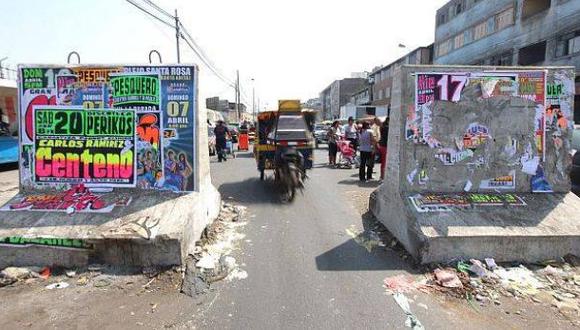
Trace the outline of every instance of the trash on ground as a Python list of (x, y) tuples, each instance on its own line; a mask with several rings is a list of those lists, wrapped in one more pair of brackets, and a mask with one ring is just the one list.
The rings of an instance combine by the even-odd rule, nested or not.
[(44, 279), (48, 279), (51, 275), (51, 269), (48, 267), (44, 267), (39, 273), (40, 277)]
[(393, 294), (398, 292), (402, 293), (406, 293), (419, 288), (423, 283), (415, 281), (414, 277), (410, 275), (401, 274), (396, 276), (388, 277), (384, 279), (384, 286), (388, 294)]
[(202, 258), (196, 263), (196, 267), (206, 269), (214, 269), (216, 266), (217, 261), (215, 257), (210, 254), (206, 254), (202, 256)]
[(510, 288), (516, 291), (521, 294), (525, 294), (532, 295), (537, 293), (539, 289), (545, 286), (535, 277), (534, 273), (524, 266), (520, 265), (519, 267), (503, 268), (497, 268), (493, 273), (500, 277), (500, 282), (504, 288)]
[(485, 258), (485, 262), (489, 270), (493, 270), (498, 267), (494, 259), (492, 258)]
[(488, 272), (487, 270), (480, 261), (475, 259), (472, 259), (470, 260), (472, 264), (469, 268), (470, 271), (480, 277), (484, 277), (488, 276)]
[(29, 268), (23, 267), (10, 267), (6, 268), (0, 272), (0, 277), (9, 280), (22, 280), (39, 276), (39, 274)]
[(349, 228), (345, 229), (346, 233), (353, 238), (354, 241), (359, 245), (363, 247), (370, 253), (374, 247), (379, 246), (379, 239), (375, 237), (376, 238), (367, 237), (364, 232), (358, 231), (354, 225), (351, 225)]
[(398, 292), (393, 295), (393, 298), (404, 312), (407, 317), (405, 324), (406, 326), (415, 330), (424, 330), (424, 327), (418, 319), (412, 312), (410, 308), (409, 302), (407, 298), (404, 294)]
[(52, 290), (53, 289), (61, 289), (69, 287), (69, 284), (65, 282), (57, 282), (59, 283), (54, 283), (47, 286), (46, 285), (46, 289)]
[(443, 270), (445, 269), (435, 269), (434, 274), (438, 284), (444, 287), (451, 288), (463, 288), (463, 285), (459, 278), (454, 270), (449, 269)]

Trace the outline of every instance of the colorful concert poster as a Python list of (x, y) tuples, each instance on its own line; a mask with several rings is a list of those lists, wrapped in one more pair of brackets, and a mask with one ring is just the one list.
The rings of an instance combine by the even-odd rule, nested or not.
[(131, 109), (117, 110), (110, 110), (102, 109), (90, 110), (61, 107), (48, 107), (36, 107), (34, 113), (35, 154), (34, 181), (38, 183), (82, 183), (94, 185), (134, 187), (136, 182), (135, 167), (135, 111)]
[(158, 74), (160, 79), (161, 101), (162, 132), (169, 132), (174, 133), (166, 138), (163, 133), (161, 149), (163, 162), (163, 178), (156, 178), (155, 188), (176, 191), (193, 191), (195, 187), (195, 172), (193, 166), (195, 159), (195, 134), (196, 128), (195, 121), (196, 93), (197, 89), (196, 84), (197, 70), (196, 66), (131, 66), (124, 69), (124, 73)]
[[(24, 187), (35, 188), (42, 186), (52, 186), (62, 189), (63, 182), (70, 184), (77, 182), (89, 183), (104, 186), (128, 186), (135, 185), (140, 188), (179, 191), (195, 191), (196, 179), (194, 170), (196, 131), (195, 119), (197, 83), (197, 67), (190, 65), (163, 65), (157, 66), (89, 65), (47, 66), (23, 66), (19, 67), (20, 121), (21, 153), (30, 156), (21, 168), (21, 182)], [(72, 171), (73, 163), (65, 163), (65, 175), (61, 172), (59, 155), (56, 174), (47, 172), (45, 155), (40, 157), (36, 149), (41, 148), (39, 139), (60, 145), (52, 147), (51, 152), (77, 154), (83, 151), (86, 144), (94, 140), (94, 136), (58, 135), (36, 137), (34, 129), (35, 116), (34, 109), (38, 107), (47, 110), (56, 106), (66, 107), (67, 111), (87, 112), (89, 117), (70, 114), (61, 108), (58, 116), (72, 116), (72, 120), (88, 120), (96, 115), (89, 111), (119, 111), (130, 109), (134, 111), (134, 138), (130, 148), (134, 154), (134, 177), (128, 180), (116, 177), (114, 172), (112, 178), (85, 178), (84, 168), (78, 170), (81, 178), (75, 177), (76, 172), (66, 173)], [(124, 136), (99, 137), (106, 141), (125, 140)], [(62, 141), (77, 141), (82, 147), (71, 147)], [(52, 124), (44, 123), (39, 128), (50, 132)], [(119, 155), (119, 145), (106, 153)], [(102, 146), (89, 152), (105, 151)], [(113, 112), (105, 112), (111, 116)]]

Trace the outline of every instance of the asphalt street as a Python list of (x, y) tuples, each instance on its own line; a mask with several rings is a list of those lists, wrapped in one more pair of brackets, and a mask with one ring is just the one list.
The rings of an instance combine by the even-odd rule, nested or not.
[[(45, 290), (45, 280), (6, 287), (0, 291), (0, 317), (5, 328), (60, 329), (200, 329), (406, 329), (407, 316), (391, 295), (386, 294), (382, 284), (385, 277), (401, 274), (415, 274), (420, 271), (400, 257), (399, 253), (384, 247), (375, 247), (370, 253), (345, 232), (353, 226), (359, 232), (369, 228), (373, 217), (366, 213), (368, 196), (378, 185), (376, 181), (364, 184), (358, 184), (356, 170), (336, 170), (324, 166), (326, 150), (317, 150), (315, 170), (310, 171), (305, 191), (291, 204), (282, 203), (272, 181), (260, 181), (251, 153), (241, 153), (237, 159), (219, 164), (212, 158), (211, 170), (213, 181), (226, 201), (247, 207), (247, 214), (238, 228), (239, 233), (232, 256), (247, 277), (214, 282), (208, 292), (191, 297), (179, 292), (181, 275), (171, 271), (157, 280), (152, 288), (150, 277), (107, 274), (113, 282), (110, 287), (76, 286), (61, 290)], [(405, 294), (409, 301), (411, 311), (426, 329), (526, 329), (571, 328), (570, 323), (555, 315), (556, 311), (547, 306), (520, 300), (500, 298), (502, 305), (488, 304), (484, 307), (439, 293), (412, 292)], [(0, 167), (0, 199), (1, 205), (18, 190), (18, 173), (16, 164)], [(65, 281), (74, 284), (78, 279), (58, 277), (48, 282)]]
[[(315, 168), (311, 171), (303, 195), (298, 194), (294, 202), (290, 204), (281, 203), (272, 180), (260, 181), (255, 162), (250, 153), (239, 154), (237, 159), (219, 163), (211, 161), (212, 180), (226, 201), (248, 206), (246, 236), (235, 256), (248, 274), (247, 278), (239, 281), (219, 283), (208, 299), (210, 303), (206, 304), (196, 323), (206, 328), (275, 329), (404, 329), (406, 316), (390, 295), (386, 294), (382, 284), (385, 277), (403, 273), (413, 273), (412, 267), (395, 252), (382, 248), (375, 249), (370, 253), (346, 234), (345, 229), (353, 225), (359, 230), (363, 230), (365, 222), (351, 197), (353, 191), (368, 193), (378, 186), (378, 182), (371, 182), (360, 186), (357, 180), (356, 170), (344, 170), (332, 169), (325, 166), (326, 150), (317, 150)], [(437, 301), (426, 295), (408, 297), (415, 302), (410, 307), (423, 325), (435, 328), (465, 327), (465, 319), (475, 328), (489, 326), (489, 320), (463, 307)]]

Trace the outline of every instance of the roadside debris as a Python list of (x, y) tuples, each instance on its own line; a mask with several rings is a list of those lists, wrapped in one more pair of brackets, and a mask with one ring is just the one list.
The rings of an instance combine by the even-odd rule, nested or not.
[(413, 276), (409, 275), (401, 274), (403, 275), (399, 275), (385, 278), (384, 281), (384, 286), (388, 294), (405, 293), (410, 292), (417, 289), (425, 284), (415, 280)]
[(401, 308), (404, 312), (407, 317), (405, 324), (406, 326), (415, 330), (424, 330), (424, 327), (418, 319), (412, 312), (410, 308), (409, 302), (406, 296), (399, 292), (398, 292), (393, 295), (393, 298)]
[(447, 270), (440, 269), (436, 269), (434, 272), (437, 284), (447, 288), (463, 288), (463, 285), (459, 279), (458, 274), (452, 269), (445, 269)]
[(359, 245), (365, 248), (369, 253), (372, 252), (373, 248), (379, 246), (380, 241), (376, 233), (371, 232), (373, 235), (357, 230), (355, 226), (353, 224), (345, 230), (348, 235), (353, 238), (354, 241)]
[[(426, 273), (422, 279), (418, 277), (404, 274), (385, 278), (383, 286), (388, 294), (394, 295), (418, 291), (429, 294), (436, 293), (441, 293), (463, 300), (478, 313), (481, 307), (488, 305), (503, 306), (500, 297), (527, 300), (533, 303), (555, 308), (575, 325), (580, 325), (580, 269), (572, 265), (571, 261), (579, 261), (575, 256), (567, 256), (565, 261), (549, 261), (541, 264), (519, 265), (498, 265), (493, 258), (488, 258), (483, 261), (474, 259), (467, 261), (459, 261), (454, 263), (455, 268), (436, 266), (433, 270)], [(505, 311), (519, 315), (524, 315), (526, 311)]]
[(47, 286), (45, 288), (49, 290), (56, 289), (61, 289), (69, 287), (69, 284), (65, 282), (57, 282), (59, 283), (54, 283)]
[(0, 277), (5, 279), (17, 281), (26, 279), (31, 278), (35, 278), (39, 277), (40, 268), (36, 267), (8, 267), (0, 272)]
[(237, 249), (237, 244), (245, 238), (244, 234), (238, 232), (238, 229), (246, 224), (243, 220), (246, 208), (241, 206), (223, 203), (220, 214), (214, 223), (207, 227), (191, 258), (187, 261), (187, 265), (181, 291), (186, 294), (192, 296), (207, 292), (210, 288), (211, 284), (218, 281), (225, 280), (229, 281), (247, 278), (248, 274), (243, 270), (241, 270), (235, 258), (230, 255), (233, 251)]

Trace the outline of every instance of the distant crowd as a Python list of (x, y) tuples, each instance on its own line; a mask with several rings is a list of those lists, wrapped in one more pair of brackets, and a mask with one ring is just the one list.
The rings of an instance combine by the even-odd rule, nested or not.
[[(329, 152), (329, 165), (339, 167), (346, 166), (350, 167), (354, 165), (359, 167), (359, 179), (362, 183), (373, 179), (374, 164), (378, 161), (381, 165), (380, 180), (384, 180), (384, 171), (386, 166), (389, 123), (388, 116), (383, 122), (379, 118), (375, 118), (371, 121), (366, 120), (355, 122), (353, 118), (349, 116), (347, 125), (341, 126), (339, 121), (333, 122), (327, 133)], [(340, 158), (337, 162), (337, 156), (340, 152)]]

